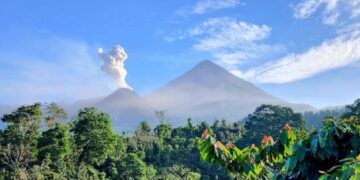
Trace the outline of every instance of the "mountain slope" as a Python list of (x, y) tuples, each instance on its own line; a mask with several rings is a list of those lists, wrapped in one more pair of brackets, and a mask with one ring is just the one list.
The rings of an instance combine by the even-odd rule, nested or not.
[(70, 118), (72, 118), (78, 114), (80, 109), (82, 109), (86, 107), (94, 107), (96, 103), (97, 103), (103, 99), (105, 97), (96, 97), (94, 98), (84, 99), (77, 101), (73, 103), (67, 104), (69, 103), (58, 103), (60, 107), (64, 108), (64, 109)]
[(123, 130), (133, 131), (136, 126), (142, 121), (147, 121), (152, 125), (156, 124), (154, 112), (147, 104), (140, 96), (133, 91), (125, 88), (120, 88), (94, 105), (101, 111), (109, 114), (111, 118), (114, 129), (125, 131)]
[(255, 108), (261, 104), (272, 104), (290, 106), (297, 110), (301, 111), (313, 109), (309, 106), (292, 104), (273, 96), (258, 88), (249, 82), (235, 76), (216, 64), (206, 60), (201, 62), (188, 72), (172, 81), (170, 83), (156, 91), (146, 96), (147, 101), (156, 109), (161, 110), (166, 110), (166, 114), (172, 119), (172, 123), (181, 124), (189, 117), (195, 118), (195, 121), (208, 120), (213, 120), (216, 118), (224, 118), (231, 121), (235, 121), (240, 120), (252, 112)]

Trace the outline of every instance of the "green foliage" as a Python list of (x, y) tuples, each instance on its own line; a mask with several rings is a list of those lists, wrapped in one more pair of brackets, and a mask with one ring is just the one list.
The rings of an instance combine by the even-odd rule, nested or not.
[[(161, 123), (153, 129), (145, 121), (140, 123), (133, 135), (125, 133), (121, 134), (114, 134), (108, 114), (98, 112), (93, 108), (82, 109), (72, 121), (68, 122), (66, 112), (55, 104), (37, 104), (20, 107), (15, 111), (2, 117), (2, 121), (7, 125), (0, 133), (0, 179), (132, 179), (272, 179), (359, 179), (360, 161), (360, 137), (359, 113), (360, 99), (353, 104), (347, 106), (343, 115), (339, 117), (327, 117), (323, 119), (323, 129), (312, 131), (304, 128), (302, 116), (288, 108), (266, 105), (261, 106), (251, 115), (245, 127), (240, 122), (228, 123), (224, 120), (215, 122), (211, 125), (206, 122), (193, 124), (191, 118), (186, 125), (174, 128), (165, 121), (165, 113), (162, 111), (156, 112)], [(237, 148), (232, 142), (240, 143), (244, 148)], [(215, 138), (228, 142), (225, 146)]]
[(139, 125), (135, 131), (135, 135), (140, 136), (150, 135), (151, 133), (151, 128), (150, 126), (146, 121), (142, 121)]
[(347, 105), (345, 109), (345, 113), (341, 116), (344, 118), (346, 118), (355, 117), (360, 118), (360, 99), (357, 99), (353, 104), (349, 105)]
[(0, 131), (0, 159), (1, 163), (13, 173), (18, 174), (26, 174), (25, 168), (29, 166), (29, 164), (33, 163), (37, 153), (37, 141), (40, 136), (40, 132), (39, 131), (42, 112), (41, 111), (41, 103), (35, 103), (37, 104), (26, 106), (20, 106), (17, 110), (10, 114), (6, 114), (0, 119), (8, 125), (3, 131)]
[(161, 171), (158, 178), (160, 179), (169, 180), (200, 180), (201, 176), (200, 174), (195, 172), (191, 172), (191, 170), (181, 165), (174, 165), (172, 166), (161, 169)]
[(147, 166), (136, 154), (132, 153), (128, 153), (123, 159), (115, 162), (115, 167), (118, 173), (117, 174), (115, 178), (116, 179), (150, 179), (154, 177), (155, 177), (156, 171), (152, 166)]
[(67, 115), (64, 109), (60, 108), (57, 104), (53, 103), (49, 104), (46, 104), (45, 107), (45, 121), (47, 125), (47, 128), (51, 128), (55, 126), (58, 123), (67, 119)]
[(257, 147), (254, 145), (240, 149), (230, 143), (224, 146), (220, 141), (216, 141), (207, 131), (205, 131), (199, 144), (201, 159), (207, 161), (221, 165), (230, 172), (234, 173), (241, 177), (254, 179), (263, 178), (265, 179), (271, 177), (275, 179), (293, 178), (298, 179), (312, 179), (316, 178), (325, 179), (359, 179), (360, 170), (359, 166), (360, 160), (360, 123), (358, 113), (360, 103), (357, 100), (353, 105), (348, 106), (349, 112), (338, 119), (330, 117), (324, 121), (324, 125), (322, 129), (300, 139), (297, 139), (295, 134), (287, 123), (279, 134), (275, 142), (271, 136), (264, 136), (261, 142), (261, 146)]
[(71, 130), (74, 134), (75, 146), (76, 152), (78, 155), (76, 162), (78, 164), (84, 162), (88, 164), (99, 164), (103, 163), (114, 148), (115, 141), (115, 137), (111, 125), (110, 120), (108, 115), (103, 113), (98, 113), (95, 108), (86, 108), (81, 110), (74, 123), (74, 128)]
[(219, 120), (218, 121), (217, 119), (211, 127), (212, 131), (213, 131), (216, 138), (222, 139), (225, 141), (231, 141), (233, 142), (237, 140), (241, 139), (245, 132), (245, 130), (243, 126), (238, 122), (237, 122), (230, 124), (227, 123), (226, 120), (222, 119), (221, 124)]
[(349, 158), (353, 158), (360, 153), (360, 134), (359, 123), (358, 119), (353, 117), (349, 119), (339, 119), (337, 120), (332, 118), (324, 122), (324, 127), (318, 132), (314, 132), (309, 138), (305, 139), (299, 141), (297, 145), (293, 148), (295, 153), (304, 153), (305, 158), (297, 163), (293, 171), (299, 173), (300, 178), (301, 177), (309, 176), (314, 177), (319, 177), (319, 171), (322, 171), (330, 173), (334, 171), (338, 167), (343, 166), (343, 159)]
[(172, 129), (170, 124), (166, 123), (161, 123), (161, 124), (157, 126), (154, 130), (155, 135), (160, 138), (162, 139), (164, 138), (168, 138), (172, 135), (171, 134)]
[(305, 128), (305, 122), (303, 116), (299, 113), (295, 113), (291, 108), (278, 106), (268, 105), (261, 105), (260, 107), (256, 108), (255, 112), (249, 115), (244, 127), (245, 127), (246, 133), (243, 135), (247, 138), (235, 143), (239, 146), (242, 147), (249, 145), (253, 143), (259, 146), (261, 138), (265, 135), (270, 135), (277, 139), (280, 129), (282, 129), (283, 125), (287, 123), (291, 126), (301, 130)]
[(60, 170), (65, 168), (65, 157), (68, 156), (71, 150), (70, 134), (68, 128), (65, 126), (59, 123), (57, 123), (55, 127), (46, 131), (43, 132), (42, 135), (38, 141), (38, 150), (39, 148), (38, 157), (38, 161), (40, 162), (49, 163), (52, 168), (57, 172), (61, 171)]
[(339, 107), (340, 108), (328, 109), (316, 111), (308, 111), (303, 113), (303, 115), (306, 121), (307, 126), (310, 128), (314, 128), (318, 129), (322, 127), (323, 124), (322, 121), (324, 118), (325, 117), (331, 116), (334, 117), (338, 117), (342, 115), (345, 111), (345, 108)]

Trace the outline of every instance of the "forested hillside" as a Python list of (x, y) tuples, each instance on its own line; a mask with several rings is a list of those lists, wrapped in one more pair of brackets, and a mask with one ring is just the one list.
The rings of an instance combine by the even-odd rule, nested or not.
[[(230, 179), (239, 178), (239, 174), (242, 170), (219, 164), (204, 161), (204, 151), (199, 152), (199, 146), (208, 135), (229, 143), (226, 148), (236, 145), (240, 147), (259, 146), (264, 143), (261, 139), (266, 135), (271, 137), (270, 142), (277, 138), (283, 138), (276, 135), (283, 129), (284, 124), (288, 124), (295, 136), (299, 138), (305, 138), (314, 132), (306, 128), (305, 120), (300, 113), (295, 113), (291, 108), (269, 105), (263, 105), (257, 108), (255, 112), (249, 115), (245, 126), (238, 122), (228, 123), (224, 120), (216, 120), (213, 124), (209, 124), (205, 121), (196, 125), (188, 118), (186, 126), (174, 127), (168, 123), (165, 112), (156, 112), (160, 124), (152, 129), (146, 121), (141, 122), (137, 127), (134, 134), (122, 133), (117, 135), (113, 130), (109, 116), (93, 108), (83, 108), (74, 119), (68, 119), (65, 111), (54, 104), (43, 104), (38, 103), (20, 107), (15, 111), (0, 118), (7, 126), (0, 131), (0, 179)], [(353, 106), (349, 106), (343, 117), (359, 117), (360, 101), (357, 101)], [(359, 152), (358, 144), (353, 151), (351, 157)], [(215, 146), (214, 151), (206, 149), (211, 152), (217, 152), (219, 147)], [(218, 156), (213, 154), (214, 157), (224, 160)], [(207, 134), (202, 134), (205, 129)]]

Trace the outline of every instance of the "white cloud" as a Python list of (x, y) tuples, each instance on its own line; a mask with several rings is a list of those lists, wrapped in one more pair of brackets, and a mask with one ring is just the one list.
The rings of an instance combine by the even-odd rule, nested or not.
[(234, 18), (223, 17), (221, 18), (212, 18), (202, 22), (194, 27), (190, 28), (183, 32), (174, 32), (169, 35), (164, 37), (164, 40), (168, 42), (172, 42), (176, 40), (183, 40), (187, 39), (193, 41), (193, 49), (195, 50), (209, 53), (218, 63), (228, 67), (236, 66), (270, 53), (277, 53), (283, 51), (285, 47), (278, 45), (270, 45), (263, 42), (266, 38), (268, 38), (271, 32), (271, 28), (266, 25), (257, 25), (238, 20)]
[(237, 19), (226, 17), (221, 18), (212, 18), (205, 21), (194, 27), (189, 29), (182, 33), (174, 33), (165, 38), (169, 43), (175, 40), (190, 39), (194, 41), (193, 48), (198, 51), (202, 51), (210, 53), (219, 63), (227, 65), (234, 65), (243, 63), (243, 61), (255, 58), (262, 54), (273, 51), (278, 51), (283, 48), (275, 45), (273, 46), (261, 42), (270, 35), (271, 28), (266, 25), (258, 25), (236, 20)]
[(240, 5), (245, 5), (239, 0), (203, 0), (199, 2), (193, 7), (193, 8), (192, 12), (196, 14), (203, 14), (211, 10), (223, 9), (228, 8), (234, 7)]
[(360, 0), (349, 0), (350, 2), (350, 6), (353, 7), (351, 11), (351, 18), (353, 18), (360, 17)]
[(32, 103), (36, 101), (72, 101), (85, 98), (100, 96), (112, 90), (111, 81), (100, 69), (101, 61), (96, 54), (96, 47), (92, 48), (89, 44), (83, 42), (60, 38), (52, 37), (48, 39), (37, 39), (32, 42), (24, 42), (16, 52), (8, 52), (0, 51), (0, 74), (2, 83), (7, 85), (0, 88), (0, 103)]
[(337, 24), (341, 15), (350, 12), (351, 16), (351, 18), (356, 18), (360, 16), (360, 0), (302, 0), (301, 2), (294, 7), (294, 17), (298, 19), (304, 19), (308, 18), (314, 14), (318, 11), (322, 10), (321, 15), (323, 24), (333, 25)]
[[(212, 11), (217, 10), (232, 8), (239, 6), (245, 6), (245, 2), (244, 4), (241, 0), (201, 0), (196, 3), (197, 4), (186, 6), (181, 7), (174, 12), (175, 17), (189, 17), (189, 15), (202, 15), (208, 13)], [(173, 22), (177, 23), (180, 21), (173, 19), (170, 21)]]
[(193, 47), (198, 50), (208, 51), (217, 50), (223, 48), (232, 48), (236, 49), (241, 48), (243, 49), (248, 48), (252, 49), (254, 47), (250, 47), (247, 45), (253, 46), (252, 42), (264, 39), (269, 36), (271, 30), (268, 26), (264, 25), (259, 26), (254, 24), (250, 24), (242, 21), (238, 21), (234, 19), (225, 17), (227, 18), (216, 18), (210, 19), (204, 22), (200, 25), (188, 30), (190, 35), (193, 36), (200, 37), (198, 41)]
[(270, 37), (271, 29), (268, 25), (258, 25), (249, 23), (226, 17), (224, 18), (213, 18), (208, 20), (193, 28), (188, 30), (190, 36), (196, 39), (193, 45), (195, 50), (209, 52), (214, 58), (217, 61), (221, 64), (229, 67), (242, 64), (253, 59), (255, 59), (267, 54), (282, 51), (284, 48), (278, 45), (270, 45), (263, 42), (266, 38)]
[[(258, 65), (260, 63), (249, 63), (252, 59), (256, 60), (265, 57), (277, 56), (279, 52), (284, 52), (284, 47), (280, 45), (267, 44), (265, 40), (270, 36), (271, 30), (270, 26), (252, 24), (232, 18), (213, 18), (203, 22), (193, 28), (189, 29), (184, 33), (177, 34), (177, 37), (173, 35), (171, 40), (184, 39), (189, 39), (194, 40), (193, 49), (210, 53), (220, 64), (224, 66), (237, 76), (260, 83), (284, 83), (298, 80), (310, 77), (329, 70), (349, 65), (360, 61), (360, 25), (354, 23), (358, 15), (354, 15), (360, 7), (360, 0), (302, 0), (299, 4), (294, 7), (295, 12), (294, 17), (300, 19), (306, 19), (318, 12), (322, 19), (322, 23), (330, 25), (337, 25), (341, 28), (333, 39), (325, 40), (320, 44), (312, 47), (301, 53), (289, 53), (281, 58), (270, 61), (266, 64)], [(345, 10), (348, 10), (348, 21), (344, 21)], [(248, 67), (243, 69), (240, 67)]]
[(284, 83), (302, 79), (310, 77), (325, 71), (341, 67), (360, 61), (360, 36), (354, 37), (355, 36), (348, 37), (348, 34), (343, 34), (334, 39), (325, 41), (321, 45), (314, 47), (303, 53), (297, 54), (290, 54), (274, 62), (269, 63), (260, 67), (254, 68), (244, 72), (237, 70), (232, 71), (234, 74), (247, 79), (262, 83)]
[[(240, 77), (260, 83), (285, 83), (308, 78), (329, 70), (346, 66), (360, 62), (360, 24), (353, 20), (352, 18), (356, 18), (354, 15), (360, 5), (360, 0), (304, 0), (293, 9), (295, 10), (294, 17), (300, 19), (306, 19), (313, 15), (318, 11), (322, 10), (321, 15), (322, 19), (322, 23), (330, 25), (339, 25), (340, 28), (335, 37), (329, 40), (325, 40), (317, 46), (313, 46), (304, 52), (300, 53), (291, 53), (281, 58), (256, 67), (250, 68), (246, 70), (241, 70), (237, 67), (233, 67), (231, 70), (232, 73)], [(346, 14), (346, 10), (349, 12), (351, 17), (340, 19), (340, 16)]]
[(322, 1), (323, 0), (304, 0), (303, 2), (298, 4), (294, 9), (295, 12), (294, 13), (295, 18), (301, 19), (305, 19), (312, 15), (318, 8), (321, 5)]

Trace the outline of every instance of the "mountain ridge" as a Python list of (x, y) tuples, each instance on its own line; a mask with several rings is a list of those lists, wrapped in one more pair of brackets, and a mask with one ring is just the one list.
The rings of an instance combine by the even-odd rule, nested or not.
[[(264, 91), (257, 87), (253, 84), (232, 74), (218, 65), (208, 60), (204, 60), (187, 72), (171, 81), (162, 87), (145, 96), (148, 102), (152, 102), (153, 107), (157, 109), (166, 110), (169, 116), (173, 118), (173, 122), (176, 124), (189, 116), (195, 118), (195, 121), (207, 120), (217, 118), (225, 118), (231, 121), (237, 121), (251, 113), (258, 106), (262, 104), (274, 104), (278, 105), (289, 106), (298, 111), (313, 110), (312, 106), (304, 105), (291, 104)], [(223, 117), (218, 117), (221, 113)]]
[(198, 122), (206, 120), (210, 122), (216, 119), (226, 119), (229, 121), (239, 121), (255, 110), (255, 108), (262, 104), (271, 104), (292, 107), (295, 111), (302, 112), (316, 109), (306, 104), (293, 104), (272, 95), (257, 87), (253, 84), (232, 74), (228, 71), (220, 66), (209, 60), (205, 60), (200, 62), (188, 71), (156, 90), (144, 96), (139, 96), (135, 91), (124, 88), (119, 88), (109, 95), (102, 97), (80, 100), (71, 104), (60, 104), (68, 112), (70, 117), (76, 115), (79, 109), (90, 106), (95, 107), (102, 112), (108, 113), (111, 117), (114, 129), (121, 131), (131, 131), (142, 121), (149, 121), (152, 127), (159, 123), (155, 115), (155, 111), (164, 111), (168, 122), (174, 125), (181, 125), (185, 123), (188, 118), (193, 118), (194, 122)]

